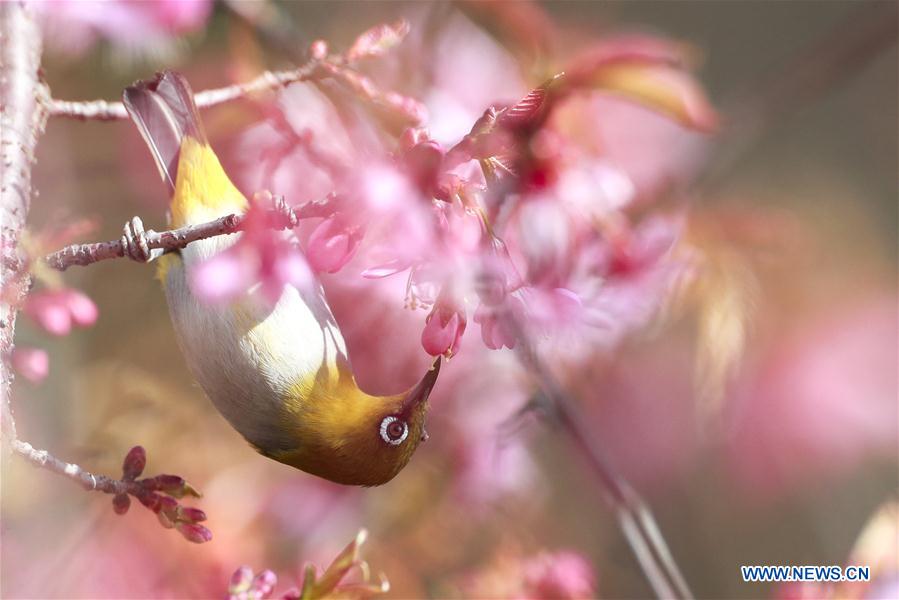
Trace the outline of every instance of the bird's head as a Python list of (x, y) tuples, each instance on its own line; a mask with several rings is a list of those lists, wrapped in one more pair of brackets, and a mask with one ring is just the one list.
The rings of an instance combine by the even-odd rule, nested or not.
[(440, 370), (439, 358), (417, 385), (405, 393), (389, 396), (371, 396), (360, 390), (351, 376), (342, 377), (324, 393), (318, 393), (309, 399), (290, 417), (287, 426), (296, 431), (291, 437), (297, 440), (296, 447), (288, 450), (269, 451), (261, 449), (263, 453), (278, 461), (337, 483), (351, 485), (374, 486), (388, 482), (406, 466), (419, 444), (427, 438), (425, 423), (429, 396)]

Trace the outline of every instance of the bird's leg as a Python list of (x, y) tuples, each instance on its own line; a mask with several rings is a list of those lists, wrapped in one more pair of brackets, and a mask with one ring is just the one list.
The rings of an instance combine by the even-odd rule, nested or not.
[(270, 203), (272, 210), (276, 213), (278, 217), (284, 220), (284, 224), (291, 228), (297, 227), (299, 221), (298, 217), (294, 210), (288, 205), (283, 195), (273, 195), (267, 191), (256, 193), (256, 198)]
[[(120, 240), (122, 247), (123, 255), (136, 261), (147, 263), (161, 256), (164, 252), (162, 248), (150, 249), (148, 244), (147, 235), (140, 217), (135, 216), (123, 226), (123, 234)], [(152, 229), (149, 233), (153, 234)]]

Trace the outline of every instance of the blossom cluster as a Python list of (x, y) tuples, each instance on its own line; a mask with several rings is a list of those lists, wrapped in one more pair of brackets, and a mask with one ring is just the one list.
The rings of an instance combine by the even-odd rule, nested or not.
[[(684, 128), (706, 133), (716, 127), (715, 113), (689, 74), (686, 53), (680, 44), (653, 37), (631, 35), (611, 39), (571, 61), (569, 67), (512, 104), (487, 104), (467, 133), (448, 143), (437, 140), (425, 126), (407, 127), (387, 141), (397, 122), (374, 118), (375, 135), (370, 121), (347, 128), (335, 115), (334, 106), (312, 90), (287, 90), (272, 124), (279, 138), (293, 142), (271, 146), (270, 137), (247, 134), (248, 145), (268, 144), (262, 181), (288, 196), (295, 204), (305, 261), (314, 274), (335, 274), (348, 268), (367, 281), (405, 274), (405, 307), (428, 311), (420, 335), (421, 347), (431, 355), (455, 356), (472, 321), (487, 349), (515, 348), (524, 336), (540, 339), (570, 331), (592, 343), (608, 346), (649, 318), (675, 280), (687, 273), (687, 261), (676, 248), (683, 221), (677, 212), (636, 219), (632, 210), (649, 191), (595, 147), (595, 139), (579, 130), (582, 120), (605, 117), (591, 105), (598, 96), (619, 95), (646, 106)], [(215, 274), (194, 283), (199, 296), (217, 297), (221, 281), (227, 281), (232, 296), (258, 281), (274, 300), (282, 286), (306, 278), (297, 253), (273, 251), (272, 235), (245, 234), (238, 251), (259, 267), (252, 278), (235, 263), (223, 271), (224, 258), (214, 259), (205, 271)], [(394, 47), (408, 31), (408, 24), (375, 27), (358, 38), (346, 61), (367, 53), (355, 49)], [(329, 62), (337, 82), (356, 81), (348, 90), (364, 100), (373, 95), (368, 77)], [(304, 176), (285, 181), (278, 175), (282, 163)], [(430, 115), (439, 128), (442, 114)]]

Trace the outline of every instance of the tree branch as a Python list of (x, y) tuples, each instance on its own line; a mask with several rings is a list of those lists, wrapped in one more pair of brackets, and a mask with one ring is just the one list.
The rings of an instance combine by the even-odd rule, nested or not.
[(30, 444), (21, 440), (14, 440), (11, 447), (15, 453), (36, 467), (42, 468), (66, 477), (89, 491), (97, 491), (109, 494), (129, 494), (137, 496), (142, 492), (135, 481), (127, 481), (114, 479), (104, 475), (97, 475), (87, 471), (76, 464), (68, 463), (57, 458), (45, 450), (37, 450)]
[(200, 509), (182, 506), (177, 500), (186, 496), (200, 497), (200, 493), (180, 476), (164, 474), (138, 480), (146, 464), (146, 455), (143, 447), (135, 446), (128, 452), (123, 464), (123, 478), (117, 479), (92, 473), (73, 463), (66, 462), (54, 456), (45, 450), (38, 450), (28, 443), (18, 439), (12, 441), (11, 448), (14, 453), (36, 467), (48, 470), (69, 479), (88, 491), (96, 491), (113, 495), (113, 509), (119, 515), (127, 513), (130, 506), (130, 496), (135, 498), (148, 509), (155, 513), (163, 527), (177, 529), (189, 542), (202, 543), (211, 540), (212, 534), (205, 526), (198, 524), (206, 520), (206, 514)]
[(17, 309), (28, 288), (30, 277), (19, 248), (19, 242), (30, 206), (31, 192), (31, 167), (34, 161), (37, 142), (46, 122), (46, 112), (36, 96), (44, 89), (39, 78), (42, 43), (40, 31), (28, 5), (20, 2), (4, 2), (0, 7), (0, 108), (0, 211), (0, 322), (0, 425), (5, 446), (17, 437), (10, 402), (10, 394), (13, 375), (10, 360), (13, 348)]
[[(157, 232), (151, 230), (146, 232), (146, 241), (149, 250), (160, 249), (167, 252), (183, 248), (192, 242), (220, 235), (232, 234), (240, 231), (244, 216), (229, 214), (216, 220), (198, 225), (191, 225), (172, 230)], [(125, 257), (128, 244), (122, 239), (110, 241), (71, 245), (49, 255), (44, 259), (48, 266), (59, 271), (63, 271), (72, 266), (85, 266), (108, 259)]]
[[(418, 126), (426, 119), (426, 108), (417, 100), (391, 90), (382, 90), (370, 79), (352, 68), (353, 64), (364, 58), (378, 56), (401, 41), (410, 30), (407, 21), (401, 20), (393, 24), (377, 26), (360, 34), (352, 46), (345, 53), (328, 55), (328, 44), (318, 39), (310, 45), (308, 52), (309, 58), (306, 63), (297, 69), (273, 72), (268, 71), (249, 82), (199, 92), (194, 96), (198, 108), (210, 107), (267, 90), (286, 87), (294, 82), (330, 79), (368, 105), (376, 113), (401, 126)], [(49, 98), (44, 102), (49, 108), (50, 116), (60, 116), (84, 121), (88, 120), (109, 121), (128, 119), (128, 115), (123, 103), (103, 100), (87, 101), (68, 101)]]
[[(284, 87), (296, 82), (311, 80), (317, 77), (322, 60), (311, 59), (302, 66), (293, 70), (266, 72), (249, 82), (202, 91), (195, 94), (195, 100), (198, 107), (203, 108), (214, 106), (263, 91)], [(50, 116), (65, 117), (84, 121), (89, 120), (110, 121), (127, 119), (128, 116), (123, 103), (103, 100), (87, 101), (70, 101), (51, 99), (49, 103)]]
[[(150, 230), (145, 232), (144, 239), (148, 250), (160, 250), (168, 252), (184, 248), (192, 242), (217, 236), (233, 234), (242, 231), (246, 215), (230, 214), (208, 222), (160, 232)], [(118, 240), (70, 245), (43, 258), (45, 262), (51, 268), (62, 271), (72, 266), (86, 266), (104, 260), (128, 256), (128, 239), (124, 236)], [(270, 221), (273, 229), (280, 230), (296, 227), (300, 219), (315, 216), (326, 216), (330, 211), (333, 195), (321, 200), (308, 202), (297, 208), (290, 208), (282, 197), (274, 197)]]

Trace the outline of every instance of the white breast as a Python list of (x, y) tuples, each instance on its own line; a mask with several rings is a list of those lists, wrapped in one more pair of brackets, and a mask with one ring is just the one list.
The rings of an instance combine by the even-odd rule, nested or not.
[(182, 263), (171, 266), (166, 275), (166, 293), (172, 319), (187, 364), (200, 385), (222, 414), (254, 445), (271, 449), (288, 449), (295, 446), (295, 440), (288, 439), (276, 426), (282, 415), (282, 403), (288, 389), (324, 368), (335, 374), (338, 360), (346, 360), (345, 344), (318, 282), (307, 292), (288, 285), (274, 307), (270, 307), (253, 289), (244, 298), (230, 305), (216, 306), (201, 303), (192, 292), (187, 281), (187, 272), (192, 266), (233, 244), (238, 236), (224, 236), (194, 243), (182, 250)]

